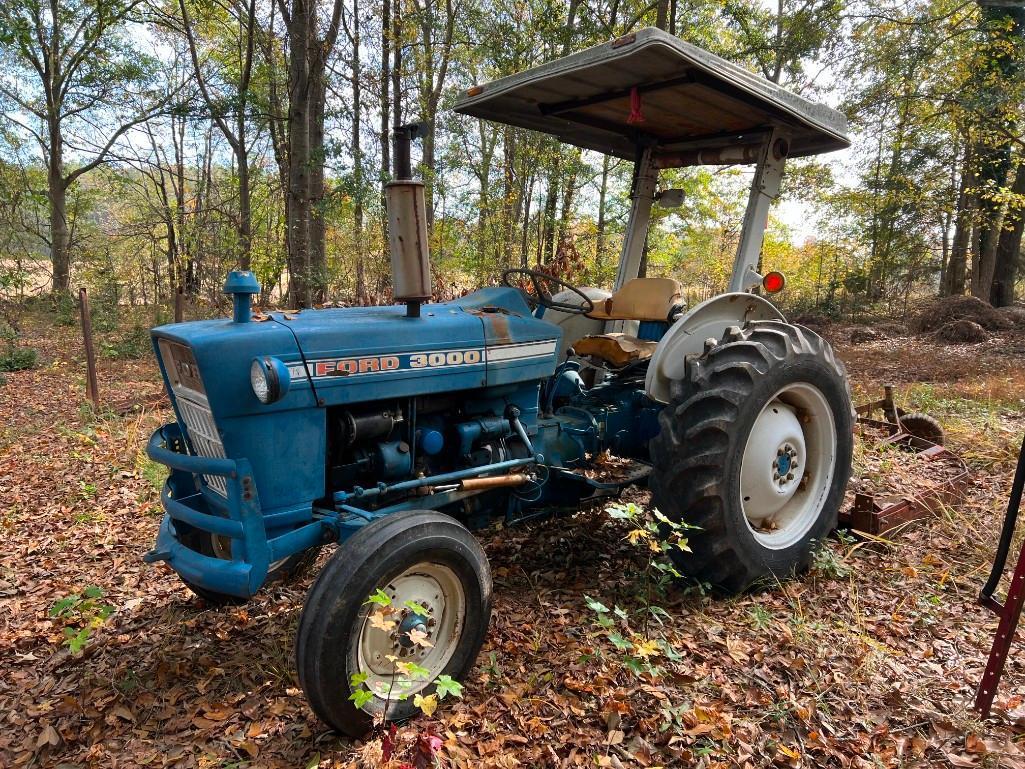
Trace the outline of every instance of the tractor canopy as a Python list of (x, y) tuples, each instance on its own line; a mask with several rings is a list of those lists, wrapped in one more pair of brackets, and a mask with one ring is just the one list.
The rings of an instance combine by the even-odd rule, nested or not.
[[(659, 167), (755, 161), (756, 149), (774, 127), (789, 135), (789, 157), (812, 155), (849, 147), (846, 117), (831, 108), (807, 100), (732, 63), (655, 28), (647, 28), (517, 74), (470, 88), (454, 107), (455, 112), (551, 134), (570, 144), (635, 161), (640, 147), (657, 147), (653, 161)], [(736, 151), (750, 144), (750, 157)]]

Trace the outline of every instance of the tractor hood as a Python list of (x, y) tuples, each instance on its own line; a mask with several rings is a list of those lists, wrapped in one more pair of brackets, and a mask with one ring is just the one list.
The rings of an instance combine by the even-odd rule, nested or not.
[[(519, 291), (509, 288), (488, 288), (452, 302), (423, 305), (420, 318), (407, 317), (403, 306), (306, 310), (299, 312), (272, 312), (245, 323), (217, 320), (168, 325), (153, 329), (154, 342), (164, 370), (171, 380), (193, 377), (217, 418), (302, 408), (362, 402), (499, 385), (547, 377), (554, 372), (561, 333), (559, 327), (534, 317)], [(253, 393), (249, 373), (254, 357), (274, 356), (287, 366), (290, 380), (288, 392), (278, 403), (262, 404)], [(169, 344), (174, 341), (187, 351)]]
[(289, 314), (274, 313), (275, 320), (292, 331), (304, 358), (290, 365), (294, 386), (298, 379), (307, 379), (324, 405), (351, 403), (477, 388), (546, 377), (553, 373), (561, 331), (550, 323), (534, 318), (518, 290), (492, 287), (452, 302), (423, 305), (420, 317), (408, 317), (403, 306), (328, 309)]

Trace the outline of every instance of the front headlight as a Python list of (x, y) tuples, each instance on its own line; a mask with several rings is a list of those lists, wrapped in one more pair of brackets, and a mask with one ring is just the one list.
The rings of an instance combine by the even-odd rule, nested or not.
[(287, 366), (279, 359), (268, 356), (255, 358), (251, 363), (250, 378), (253, 391), (258, 400), (265, 404), (274, 403), (284, 397), (288, 390), (290, 382), (290, 377)]

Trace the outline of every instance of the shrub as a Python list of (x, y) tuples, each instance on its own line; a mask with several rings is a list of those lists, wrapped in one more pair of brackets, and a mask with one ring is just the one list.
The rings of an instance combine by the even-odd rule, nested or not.
[(14, 329), (8, 326), (0, 326), (0, 372), (14, 372), (33, 368), (37, 361), (37, 353), (34, 349), (17, 345), (18, 336)]
[(100, 352), (104, 357), (116, 360), (124, 360), (143, 358), (152, 351), (149, 332), (144, 326), (136, 324), (129, 330), (100, 343)]
[(61, 326), (75, 326), (79, 321), (80, 315), (76, 299), (69, 293), (60, 292), (53, 295), (52, 300), (53, 311), (55, 316), (55, 324)]

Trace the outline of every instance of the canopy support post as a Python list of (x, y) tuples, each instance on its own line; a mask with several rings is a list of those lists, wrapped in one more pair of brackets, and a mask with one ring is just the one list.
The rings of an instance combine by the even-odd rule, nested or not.
[(739, 244), (729, 288), (730, 293), (747, 291), (762, 281), (758, 270), (760, 257), (771, 204), (778, 197), (785, 163), (790, 144), (778, 128), (774, 128), (762, 147), (751, 187)]
[(631, 189), (631, 208), (614, 288), (617, 292), (625, 283), (638, 276), (648, 230), (652, 206), (654, 202), (659, 171), (654, 165), (654, 146), (641, 147), (636, 158)]

